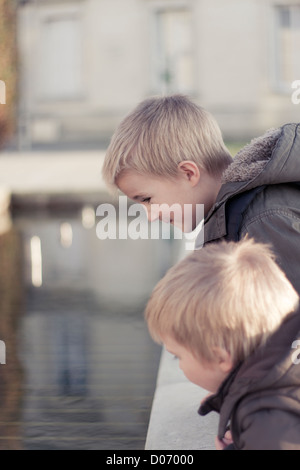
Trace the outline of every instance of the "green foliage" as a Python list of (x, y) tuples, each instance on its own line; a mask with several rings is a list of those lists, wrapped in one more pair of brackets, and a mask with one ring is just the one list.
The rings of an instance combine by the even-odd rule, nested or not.
[(230, 152), (232, 156), (232, 157), (236, 157), (235, 156), (247, 143), (246, 141), (242, 142), (234, 142), (230, 141), (232, 142), (225, 142), (226, 146)]
[(16, 15), (17, 5), (15, 0), (0, 0), (0, 80), (4, 81), (6, 86), (6, 105), (0, 105), (0, 147), (4, 145), (14, 132), (15, 126), (15, 109), (17, 85), (17, 57), (16, 34)]

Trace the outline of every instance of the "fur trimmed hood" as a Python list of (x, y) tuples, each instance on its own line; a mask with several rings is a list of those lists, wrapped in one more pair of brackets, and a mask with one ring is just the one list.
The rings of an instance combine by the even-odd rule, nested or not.
[(223, 183), (248, 181), (256, 177), (263, 170), (270, 159), (271, 159), (272, 153), (281, 134), (281, 129), (271, 129), (264, 134), (264, 135), (254, 139), (237, 153), (232, 164), (224, 171), (222, 179)]
[[(205, 217), (203, 229), (198, 236), (195, 245), (196, 250), (206, 243), (226, 237), (227, 232), (226, 221), (226, 206), (228, 201), (238, 195), (255, 188), (262, 186), (270, 186), (300, 182), (300, 124), (288, 124), (278, 129), (271, 129), (262, 136), (255, 139), (238, 152), (233, 161), (225, 171), (222, 178), (223, 182), (214, 205)], [(276, 202), (276, 206), (281, 206), (281, 200), (279, 187)], [(296, 197), (295, 207), (298, 207), (297, 202), (299, 199), (293, 191), (292, 199)]]
[(226, 199), (232, 195), (263, 185), (297, 182), (300, 182), (300, 124), (288, 124), (278, 129), (271, 129), (261, 136), (252, 140), (252, 141), (238, 152), (233, 161), (225, 171), (222, 177), (223, 185), (218, 196), (219, 201)]

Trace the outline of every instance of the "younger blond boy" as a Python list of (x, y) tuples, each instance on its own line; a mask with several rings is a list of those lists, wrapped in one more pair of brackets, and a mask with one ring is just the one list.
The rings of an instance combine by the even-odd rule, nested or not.
[[(294, 359), (292, 345), (300, 340), (299, 296), (277, 264), (268, 246), (246, 239), (237, 243), (227, 242), (211, 244), (189, 256), (171, 269), (155, 288), (145, 311), (145, 315), (150, 333), (155, 341), (161, 343), (179, 359), (179, 364), (187, 379), (213, 393), (201, 405), (199, 413), (203, 415), (216, 410), (220, 415), (217, 448), (244, 450), (300, 450), (300, 365)], [(232, 444), (228, 445), (228, 425), (231, 432)]]

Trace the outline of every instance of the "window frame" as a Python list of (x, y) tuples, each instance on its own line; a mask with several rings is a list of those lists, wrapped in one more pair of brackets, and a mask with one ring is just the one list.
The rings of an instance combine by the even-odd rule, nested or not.
[(281, 54), (280, 33), (281, 29), (280, 18), (280, 12), (286, 9), (290, 9), (299, 8), (299, 15), (300, 13), (300, 7), (299, 3), (295, 4), (291, 3), (286, 4), (282, 3), (273, 5), (272, 6), (273, 27), (272, 42), (272, 77), (271, 75), (272, 86), (275, 92), (286, 95), (290, 95), (292, 88), (292, 84), (295, 80), (300, 79), (300, 77), (292, 77), (290, 82), (283, 80), (283, 73), (281, 61)]

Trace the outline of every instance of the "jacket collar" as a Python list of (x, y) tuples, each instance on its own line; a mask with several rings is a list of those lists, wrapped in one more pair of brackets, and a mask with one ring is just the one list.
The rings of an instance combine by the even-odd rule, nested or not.
[[(272, 161), (272, 166), (281, 168), (285, 161), (288, 157), (294, 139), (292, 137), (297, 130), (297, 126), (292, 124), (279, 129), (272, 129), (268, 131), (262, 136), (252, 140), (250, 144), (246, 145), (235, 157), (233, 161), (225, 171), (222, 177), (223, 184), (217, 196), (216, 202), (205, 218), (203, 227), (196, 240), (195, 249), (201, 248), (203, 244), (225, 237), (227, 233), (226, 224), (226, 202), (236, 195), (251, 189), (260, 185), (272, 183), (272, 177), (275, 170), (267, 171), (268, 166)], [(285, 144), (284, 151), (277, 151), (277, 158), (272, 159), (273, 154), (278, 147), (282, 147), (281, 143), (281, 139), (290, 140), (290, 145)], [(284, 162), (281, 158), (285, 153)]]
[(199, 415), (204, 416), (213, 411), (220, 413), (219, 429), (218, 434), (219, 438), (223, 438), (230, 418), (231, 413), (231, 409), (228, 408), (226, 414), (220, 414), (221, 411), (222, 406), (237, 375), (243, 363), (239, 363), (232, 371), (221, 385), (217, 393), (208, 397), (198, 410)]
[(199, 408), (198, 413), (202, 416), (206, 416), (209, 412), (214, 411), (220, 413), (221, 408), (224, 400), (227, 395), (232, 383), (235, 379), (238, 371), (240, 369), (242, 362), (237, 367), (232, 370), (228, 376), (221, 385), (219, 389), (216, 394), (211, 395), (203, 402)]
[(296, 311), (288, 316), (277, 331), (270, 337), (266, 345), (258, 348), (244, 361), (239, 363), (232, 371), (221, 385), (217, 393), (208, 397), (204, 403), (199, 408), (198, 412), (202, 417), (212, 411), (218, 412), (220, 416), (218, 436), (222, 439), (225, 433), (232, 414), (233, 409), (243, 395), (248, 393), (252, 390), (267, 389), (270, 385), (277, 384), (288, 372), (294, 365), (291, 359), (291, 345), (295, 339), (300, 340), (300, 307)]

